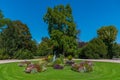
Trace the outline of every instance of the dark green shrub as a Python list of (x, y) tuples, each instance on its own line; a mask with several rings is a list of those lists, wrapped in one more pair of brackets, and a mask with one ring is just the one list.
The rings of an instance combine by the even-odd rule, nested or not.
[(15, 52), (15, 58), (20, 59), (32, 59), (33, 58), (33, 54), (29, 51), (27, 50), (21, 49)]
[(84, 58), (93, 59), (106, 58), (107, 54), (107, 47), (101, 39), (97, 38), (96, 38), (92, 40), (87, 44), (87, 45), (82, 48), (82, 50), (80, 50), (79, 57), (79, 58), (83, 58), (86, 59)]
[(5, 48), (1, 48), (0, 51), (0, 58), (1, 60), (5, 59), (9, 59), (9, 55), (7, 53), (6, 55)]
[(9, 57), (6, 53), (6, 55), (0, 55), (0, 60), (9, 59)]

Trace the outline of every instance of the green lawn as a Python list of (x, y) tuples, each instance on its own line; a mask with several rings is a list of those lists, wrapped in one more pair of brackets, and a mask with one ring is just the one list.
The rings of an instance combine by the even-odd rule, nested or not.
[(26, 74), (24, 71), (24, 67), (19, 67), (18, 68), (17, 63), (10, 63), (4, 64), (0, 64), (0, 80), (120, 80), (120, 64), (116, 63), (111, 63), (99, 62), (95, 62), (94, 65), (94, 71), (89, 73), (81, 73), (75, 72), (71, 70), (70, 71), (70, 67), (65, 67), (64, 70), (55, 70), (51, 68), (48, 68), (47, 71), (39, 73), (33, 74)]

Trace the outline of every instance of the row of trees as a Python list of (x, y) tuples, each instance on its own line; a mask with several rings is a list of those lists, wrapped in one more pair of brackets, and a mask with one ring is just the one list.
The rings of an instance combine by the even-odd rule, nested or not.
[(97, 31), (98, 36), (90, 41), (86, 43), (79, 42), (78, 39), (77, 35), (79, 34), (79, 30), (76, 29), (76, 27), (72, 14), (72, 10), (70, 6), (71, 5), (62, 6), (64, 5), (59, 5), (52, 8), (48, 8), (47, 12), (44, 17), (44, 21), (48, 24), (48, 30), (50, 37), (51, 38), (47, 38), (48, 42), (48, 44), (47, 45), (47, 41), (42, 40), (42, 41), (39, 48), (40, 49), (42, 53), (41, 52), (42, 56), (44, 52), (44, 49), (40, 48), (43, 47), (42, 45), (46, 46), (45, 55), (47, 50), (48, 54), (52, 53), (59, 55), (59, 54), (63, 54), (64, 56), (71, 55), (81, 58), (113, 58), (114, 56), (119, 57), (120, 53), (120, 45), (119, 45), (115, 42), (116, 38), (118, 32), (115, 26), (104, 26), (102, 27), (98, 30)]
[(48, 8), (46, 13), (43, 17), (44, 22), (47, 24), (48, 24), (48, 28), (49, 38), (47, 37), (43, 37), (41, 43), (37, 44), (34, 40), (33, 41), (29, 29), (25, 23), (24, 25), (21, 21), (15, 20), (17, 21), (12, 21), (9, 19), (4, 18), (4, 17), (1, 11), (0, 14), (0, 59), (9, 58), (20, 58), (18, 59), (25, 58), (33, 58), (33, 56), (43, 56), (50, 55), (50, 54), (58, 56), (61, 54), (62, 54), (65, 56), (71, 55), (75, 57), (84, 58), (113, 58), (113, 56), (115, 56), (119, 57), (120, 53), (120, 45), (119, 45), (115, 42), (116, 38), (118, 32), (115, 26), (105, 26), (100, 28), (97, 32), (98, 36), (90, 41), (86, 43), (84, 42), (79, 42), (78, 37), (78, 35), (80, 31), (76, 29), (76, 25), (74, 21), (74, 19), (72, 15), (72, 10), (69, 4), (65, 6), (63, 5), (59, 5), (52, 8)]

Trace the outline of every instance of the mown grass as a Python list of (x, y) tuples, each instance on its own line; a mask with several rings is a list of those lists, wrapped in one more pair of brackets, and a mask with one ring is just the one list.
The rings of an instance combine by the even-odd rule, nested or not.
[(120, 80), (120, 64), (116, 63), (100, 62), (94, 62), (94, 71), (89, 73), (80, 73), (72, 71), (68, 66), (63, 69), (65, 70), (54, 70), (54, 69), (49, 67), (47, 70), (47, 71), (39, 73), (33, 74), (26, 74), (24, 71), (24, 67), (19, 67), (18, 68), (17, 63), (10, 63), (4, 64), (0, 64), (0, 80)]

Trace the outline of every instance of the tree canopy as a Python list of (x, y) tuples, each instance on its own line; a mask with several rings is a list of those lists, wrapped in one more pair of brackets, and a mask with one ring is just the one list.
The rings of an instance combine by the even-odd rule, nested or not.
[(25, 24), (18, 20), (13, 21), (7, 18), (5, 18), (1, 10), (0, 13), (0, 59), (17, 58), (19, 59), (24, 58), (22, 59), (29, 58), (33, 58), (33, 54), (35, 54), (37, 56), (45, 56), (51, 54), (56, 54), (56, 56), (60, 56), (58, 55), (62, 54), (65, 56), (67, 56), (71, 55), (74, 56), (79, 55), (80, 58), (112, 58), (115, 56), (119, 57), (120, 55), (120, 44), (119, 46), (116, 42), (116, 38), (118, 31), (115, 26), (109, 25), (111, 26), (104, 26), (97, 30), (98, 37), (94, 38), (88, 42), (78, 42), (78, 38), (79, 30), (77, 30), (76, 25), (76, 24), (73, 17), (72, 10), (71, 6), (68, 4), (66, 5), (59, 5), (52, 7), (54, 8), (48, 7), (47, 11), (43, 17), (44, 22), (48, 25), (48, 31), (49, 37), (43, 37), (41, 43), (37, 44), (37, 42), (36, 41), (32, 39), (32, 36), (30, 32), (29, 27)]
[(107, 53), (107, 47), (102, 40), (98, 38), (96, 38), (92, 39), (86, 46), (85, 45), (81, 51), (80, 55), (78, 56), (81, 58), (91, 58), (89, 59), (94, 58), (105, 58)]
[(115, 42), (118, 31), (115, 26), (104, 26), (100, 28), (97, 32), (99, 38), (103, 40), (103, 41), (106, 45), (108, 48), (108, 55), (107, 53), (108, 57), (108, 58), (112, 58), (113, 56), (112, 50), (114, 42)]
[(26, 25), (19, 21), (9, 21), (9, 23), (6, 23), (6, 28), (2, 29), (4, 30), (2, 31), (0, 37), (1, 35), (0, 39), (1, 37), (1, 42), (0, 42), (2, 46), (0, 47), (5, 49), (4, 52), (4, 53), (8, 53), (7, 54), (10, 58), (14, 58), (15, 54), (16, 56), (15, 52), (21, 49), (25, 49), (24, 50), (26, 49), (30, 51), (32, 51), (33, 46), (31, 38), (32, 38), (28, 28), (27, 25)]
[(68, 53), (74, 53), (75, 48), (76, 50), (77, 44), (77, 40), (76, 42), (78, 31), (76, 28), (76, 25), (73, 18), (72, 14), (72, 10), (70, 6), (71, 5), (65, 5), (67, 6), (61, 5), (57, 5), (59, 6), (55, 6), (54, 8), (48, 8), (47, 12), (43, 18), (45, 23), (46, 22), (48, 25), (48, 32), (52, 41), (53, 41), (54, 49), (53, 49), (57, 54), (61, 53), (66, 55)]

